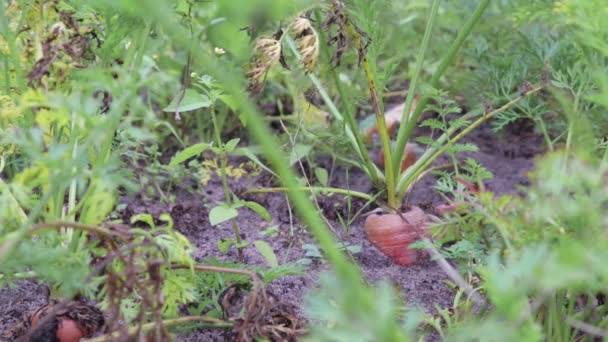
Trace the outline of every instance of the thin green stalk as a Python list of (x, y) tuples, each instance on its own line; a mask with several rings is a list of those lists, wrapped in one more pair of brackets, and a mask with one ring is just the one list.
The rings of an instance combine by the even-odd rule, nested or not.
[(280, 145), (255, 107), (250, 101), (239, 82), (219, 64), (213, 60), (208, 59), (209, 67), (216, 77), (226, 85), (226, 89), (233, 90), (229, 93), (239, 105), (241, 114), (248, 123), (248, 129), (253, 138), (258, 142), (266, 158), (277, 174), (282, 183), (288, 190), (288, 195), (303, 221), (318, 242), (325, 256), (334, 267), (339, 277), (352, 284), (361, 284), (362, 278), (359, 269), (351, 264), (342, 252), (337, 249), (335, 241), (329, 229), (319, 215), (305, 193), (301, 190), (294, 173), (282, 155), (276, 152), (276, 147)]
[(72, 222), (62, 221), (51, 223), (41, 223), (36, 225), (23, 232), (27, 236), (31, 236), (42, 232), (48, 230), (59, 230), (65, 227), (69, 227), (71, 228), (89, 232), (95, 234), (102, 235), (108, 238), (112, 238), (120, 234), (111, 230), (98, 226), (89, 225)]
[(385, 184), (387, 192), (387, 200), (389, 208), (397, 210), (401, 206), (397, 201), (395, 185), (396, 180), (395, 173), (392, 167), (392, 163), (391, 140), (387, 129), (381, 101), (378, 94), (375, 77), (367, 56), (364, 51), (361, 34), (357, 31), (351, 23), (347, 21), (346, 29), (351, 36), (355, 38), (355, 46), (360, 53), (361, 61), (366, 77), (378, 128), (378, 133), (380, 137), (384, 159), (385, 170)]
[[(333, 193), (348, 196), (352, 196), (364, 199), (369, 201), (375, 197), (369, 195), (369, 194), (347, 189), (340, 188), (324, 187), (317, 187), (313, 186), (311, 187), (299, 187), (298, 190), (303, 191), (315, 192), (317, 191), (322, 192)], [(246, 191), (245, 193), (264, 193), (285, 192), (289, 190), (284, 187), (273, 187), (271, 188), (267, 188), (251, 189)]]
[[(223, 143), (221, 139), (221, 135), (216, 115), (214, 106), (210, 106), (210, 110), (212, 117), (212, 121), (214, 129), (215, 138), (217, 146), (221, 150), (220, 163), (220, 173), (222, 181), (223, 189), (226, 203), (231, 206), (233, 202), (228, 184), (226, 172), (227, 164), (227, 156)], [(238, 260), (243, 263), (243, 253), (241, 247), (241, 241), (239, 229), (238, 225), (235, 218), (231, 218), (231, 223), (237, 246)]]
[(404, 135), (409, 121), (409, 116), (415, 95), (417, 91), (418, 82), (423, 66), (425, 56), (430, 40), (431, 35), (437, 16), (440, 0), (434, 0), (432, 4), (430, 14), (422, 41), (416, 60), (415, 72), (409, 87), (402, 115), (402, 119), (397, 136), (397, 141), (396, 148), (394, 152), (393, 165), (394, 172), (398, 174), (400, 170), (400, 166), (404, 155), (403, 151), (407, 142), (407, 139), (399, 138)]
[[(429, 83), (431, 87), (437, 88), (439, 85), (439, 81), (455, 57), (464, 42), (471, 32), (473, 28), (480, 19), (485, 10), (489, 4), (491, 0), (482, 0), (479, 4), (471, 17), (465, 24), (448, 50), (435, 73), (433, 75)], [(429, 96), (423, 96), (418, 103), (414, 112), (403, 129), (400, 126), (396, 148), (395, 160), (401, 160), (403, 157), (405, 146), (411, 135), (416, 125), (418, 120), (424, 109), (429, 99)]]
[[(338, 109), (317, 77), (312, 73), (308, 73), (308, 76), (326, 105), (330, 113), (336, 121), (345, 122), (345, 130), (348, 138), (360, 159), (364, 162), (365, 166), (364, 170), (368, 175), (374, 184), (380, 184), (379, 180), (381, 172), (371, 160), (360, 133), (358, 126), (354, 117), (347, 112), (346, 113), (346, 123), (344, 117)], [(301, 61), (301, 56), (298, 51), (292, 38), (286, 35), (282, 38), (285, 40), (288, 46), (297, 59)], [(338, 87), (339, 92), (343, 93), (342, 87)]]
[(130, 41), (130, 42), (125, 60), (125, 64), (127, 65), (130, 72), (134, 72), (134, 65), (140, 65), (135, 63), (136, 57), (138, 53), (143, 54), (143, 50), (145, 46), (145, 42), (148, 35), (149, 29), (148, 25), (146, 22), (138, 33), (134, 40)]
[[(39, 277), (37, 273), (33, 271), (29, 271), (25, 272), (18, 272), (11, 275), (11, 279), (35, 279)], [(0, 274), (0, 280), (2, 280), (5, 276), (4, 274)]]
[[(72, 169), (72, 180), (69, 187), (68, 194), (67, 221), (75, 221), (75, 208), (77, 204), (76, 198), (77, 190), (76, 169), (74, 166)], [(73, 146), (72, 149), (72, 162), (77, 158), (78, 148), (78, 139), (79, 135), (78, 128), (76, 125), (76, 113), (72, 111), (70, 127), (70, 138), (72, 141)], [(72, 241), (73, 236), (74, 232), (73, 229), (66, 228), (65, 232), (67, 236), (67, 241)]]
[(3, 34), (8, 46), (10, 58), (12, 59), (13, 68), (14, 68), (18, 88), (22, 93), (26, 88), (26, 86), (20, 62), (19, 54), (15, 43), (17, 39), (16, 35), (13, 35), (10, 29), (8, 19), (5, 13), (5, 9), (4, 5), (0, 5), (0, 19), (2, 27)]
[(606, 143), (606, 148), (605, 146), (604, 152), (601, 163), (602, 168), (606, 168), (608, 165), (608, 140)]
[[(450, 135), (456, 131), (454, 129), (446, 131), (436, 142), (441, 144), (448, 140), (441, 148), (435, 149), (430, 149), (413, 165), (400, 177), (397, 188), (400, 201), (412, 184), (417, 180), (419, 175), (424, 172), (425, 169), (429, 167), (431, 163), (448, 150), (453, 145), (480, 125), (501, 112), (510, 108), (522, 99), (535, 93), (544, 88), (541, 86), (524, 93), (495, 110), (480, 117), (474, 122), (455, 136), (454, 138), (450, 139)], [(464, 118), (469, 117), (466, 114)]]
[[(355, 265), (351, 264), (343, 253), (337, 249), (335, 241), (329, 229), (320, 216), (305, 192), (299, 190), (299, 186), (294, 173), (284, 156), (276, 152), (276, 147), (280, 145), (277, 140), (244, 89), (245, 80), (238, 77), (215, 59), (203, 54), (200, 61), (205, 64), (211, 75), (224, 85), (227, 93), (232, 96), (239, 109), (240, 114), (247, 122), (247, 128), (253, 140), (257, 141), (264, 155), (282, 183), (288, 190), (288, 196), (291, 200), (303, 222), (317, 241), (327, 260), (332, 265), (339, 278), (357, 290), (364, 291), (361, 272)], [(147, 6), (146, 8), (155, 19), (159, 22), (174, 41), (186, 48), (191, 48), (188, 44), (193, 43), (185, 38), (182, 30), (171, 22), (162, 7)], [(362, 307), (371, 307), (372, 303), (368, 301), (369, 296), (361, 296)]]
[[(356, 144), (355, 149), (360, 152), (360, 157), (364, 164), (364, 170), (368, 175), (373, 184), (377, 187), (379, 187), (382, 176), (383, 177), (382, 173), (371, 160), (362, 134), (355, 116), (355, 110), (352, 99), (344, 89), (343, 83), (340, 79), (336, 68), (330, 68), (329, 72), (339, 95), (344, 108), (344, 115), (355, 139)], [(322, 46), (328, 46), (328, 40), (327, 33), (322, 30), (319, 33), (319, 38)], [(329, 49), (321, 49), (321, 51), (325, 56), (326, 62), (331, 60)], [(318, 22), (323, 22), (322, 18), (318, 10), (315, 13)]]
[(548, 147), (549, 151), (553, 151), (554, 149), (553, 141), (551, 139), (548, 133), (548, 131), (544, 122), (544, 121), (545, 120), (539, 119), (537, 121), (540, 128), (541, 132)]
[(3, 60), (4, 64), (4, 69), (5, 89), (5, 94), (9, 95), (11, 92), (10, 74), (9, 67), (9, 61), (7, 56), (4, 56)]
[[(233, 323), (206, 316), (185, 316), (182, 317), (164, 320), (162, 323), (166, 327), (176, 326), (188, 323), (206, 323), (207, 327), (216, 328), (228, 328), (233, 326)], [(139, 326), (129, 327), (127, 334), (132, 337), (140, 331), (144, 333), (150, 331), (158, 326), (158, 322), (151, 322)], [(115, 341), (122, 337), (121, 332), (116, 332), (98, 337), (82, 340), (88, 342), (104, 342)]]

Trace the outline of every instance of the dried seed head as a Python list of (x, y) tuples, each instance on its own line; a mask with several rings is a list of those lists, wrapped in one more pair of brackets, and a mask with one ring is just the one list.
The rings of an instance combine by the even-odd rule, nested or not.
[(249, 67), (246, 73), (249, 83), (248, 90), (253, 93), (258, 93), (263, 87), (264, 78), (269, 69), (280, 61), (282, 54), (282, 49), (280, 41), (273, 38), (261, 37), (256, 39), (253, 50), (252, 59)]
[(281, 45), (279, 41), (275, 39), (271, 38), (264, 37), (260, 37), (255, 41), (254, 50), (254, 57), (256, 62), (266, 64), (270, 67), (278, 62), (280, 58), (281, 54)]
[(312, 26), (310, 20), (304, 17), (297, 17), (291, 25), (291, 31), (294, 35), (299, 53), (301, 54), (302, 62), (307, 72), (311, 72), (314, 68), (318, 60), (319, 50), (319, 41), (317, 33)]

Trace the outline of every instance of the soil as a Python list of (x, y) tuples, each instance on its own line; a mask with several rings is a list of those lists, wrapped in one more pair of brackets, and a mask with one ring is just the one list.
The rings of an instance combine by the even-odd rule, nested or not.
[[(447, 279), (443, 271), (430, 260), (424, 260), (417, 265), (408, 267), (398, 266), (372, 246), (365, 237), (362, 218), (358, 218), (346, 233), (337, 219), (336, 210), (341, 210), (342, 215), (346, 214), (345, 201), (338, 196), (319, 198), (319, 203), (333, 229), (343, 241), (363, 248), (361, 252), (352, 256), (371, 284), (387, 278), (403, 293), (408, 304), (420, 307), (428, 312), (433, 312), (436, 306), (445, 307), (451, 305), (454, 294), (445, 283)], [(120, 199), (127, 207), (119, 214), (127, 219), (133, 214), (148, 213), (157, 219), (161, 213), (170, 213), (175, 222), (175, 228), (188, 237), (197, 250), (194, 257), (203, 264), (206, 258), (213, 257), (223, 260), (236, 260), (235, 250), (223, 255), (217, 248), (217, 239), (232, 238), (232, 227), (227, 223), (214, 227), (210, 226), (208, 218), (209, 207), (224, 198), (220, 177), (214, 176), (208, 184), (192, 192), (181, 188), (177, 189), (175, 203), (165, 204), (155, 199), (147, 199), (140, 196), (124, 196)], [(485, 182), (486, 188), (498, 194), (518, 193), (521, 187), (528, 185), (527, 173), (533, 166), (533, 157), (543, 151), (543, 142), (528, 123), (521, 123), (497, 134), (487, 125), (482, 126), (466, 138), (466, 142), (474, 143), (480, 148), (479, 152), (463, 154), (477, 160), (494, 174), (494, 178)], [(299, 223), (294, 213), (292, 224), (284, 194), (276, 193), (248, 195), (242, 194), (246, 189), (273, 186), (273, 180), (266, 174), (229, 181), (231, 188), (244, 199), (257, 201), (268, 210), (272, 218), (271, 222), (267, 222), (248, 209), (241, 209), (237, 218), (243, 239), (252, 240), (262, 239), (270, 244), (280, 261), (295, 261), (305, 257), (302, 245), (314, 242), (311, 236)], [(43, 286), (33, 281), (18, 281), (13, 288), (6, 287), (0, 290), (0, 333), (46, 301), (46, 291)], [(282, 302), (295, 305), (298, 314), (303, 316), (303, 299), (307, 291), (316, 286), (319, 273), (328, 268), (320, 259), (309, 265), (304, 276), (290, 276), (273, 281), (269, 286), (270, 291)], [(418, 183), (407, 198), (407, 204), (416, 205), (427, 210), (444, 201), (432, 190), (435, 180), (431, 175)], [(224, 339), (226, 332), (218, 330), (199, 329), (185, 335), (178, 334), (177, 341), (216, 341)], [(371, 193), (372, 186), (361, 171), (350, 169), (348, 187), (354, 190)], [(245, 262), (251, 265), (265, 265), (264, 258), (251, 246), (244, 250)], [(330, 181), (332, 186), (347, 187), (344, 169), (338, 168)], [(279, 235), (275, 237), (261, 237), (260, 232), (273, 225), (280, 225)], [(356, 200), (352, 203), (354, 212), (363, 205), (364, 201)], [(449, 162), (446, 156), (437, 163)]]

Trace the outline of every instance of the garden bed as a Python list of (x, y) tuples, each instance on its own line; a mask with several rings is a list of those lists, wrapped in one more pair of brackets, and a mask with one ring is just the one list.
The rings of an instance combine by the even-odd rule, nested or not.
[[(416, 265), (408, 267), (398, 266), (371, 245), (367, 239), (363, 227), (363, 219), (357, 219), (346, 234), (335, 216), (335, 203), (345, 206), (344, 200), (335, 195), (330, 197), (319, 197), (319, 203), (335, 232), (341, 237), (341, 241), (354, 246), (362, 246), (362, 251), (352, 256), (370, 284), (386, 278), (399, 289), (408, 305), (417, 306), (428, 312), (434, 312), (436, 307), (451, 307), (454, 293), (446, 284), (447, 276), (433, 261), (426, 259)], [(175, 222), (175, 229), (185, 235), (197, 249), (193, 257), (204, 265), (206, 258), (234, 261), (238, 258), (233, 248), (226, 254), (221, 253), (217, 246), (217, 240), (233, 237), (229, 222), (213, 227), (209, 223), (209, 205), (224, 199), (220, 177), (214, 176), (207, 185), (192, 192), (181, 188), (176, 190), (175, 203), (165, 204), (155, 199), (146, 199), (140, 194), (122, 196), (123, 209), (118, 213), (126, 223), (133, 215), (145, 213), (157, 218), (162, 214), (169, 213)], [(509, 127), (505, 132), (494, 133), (489, 125), (484, 125), (464, 139), (479, 146), (479, 152), (465, 153), (462, 157), (473, 157), (494, 174), (494, 178), (485, 182), (486, 189), (497, 194), (518, 193), (528, 184), (527, 172), (532, 169), (534, 156), (543, 151), (542, 138), (533, 132), (532, 126), (525, 122)], [(281, 193), (248, 195), (268, 209), (272, 222), (267, 222), (251, 211), (242, 210), (237, 219), (243, 240), (263, 239), (269, 243), (280, 262), (291, 262), (307, 258), (305, 244), (315, 244), (309, 233), (302, 227), (294, 213), (292, 230), (285, 195)], [(9, 328), (46, 301), (47, 288), (33, 281), (20, 281), (15, 288), (3, 288), (0, 293), (0, 332)], [(318, 273), (328, 269), (321, 258), (312, 258), (311, 262), (303, 276), (288, 276), (275, 280), (270, 284), (269, 289), (280, 301), (294, 305), (299, 315), (303, 315), (304, 296), (308, 290), (317, 286)], [(434, 213), (434, 206), (443, 203), (442, 198), (432, 189), (436, 180), (431, 175), (418, 184), (407, 198), (407, 204), (419, 206), (430, 213)], [(270, 179), (266, 174), (230, 181), (230, 187), (235, 191), (272, 186)], [(179, 341), (216, 340), (226, 332), (219, 329), (200, 329), (187, 334), (180, 334)], [(367, 193), (372, 191), (372, 186), (361, 171), (350, 170), (350, 189)], [(254, 247), (244, 249), (245, 264), (265, 266), (265, 260)], [(345, 172), (336, 172), (331, 186), (346, 187)], [(280, 225), (277, 237), (261, 237), (260, 232), (273, 225)], [(352, 200), (354, 213), (365, 203), (360, 200)], [(440, 159), (439, 164), (448, 159)]]

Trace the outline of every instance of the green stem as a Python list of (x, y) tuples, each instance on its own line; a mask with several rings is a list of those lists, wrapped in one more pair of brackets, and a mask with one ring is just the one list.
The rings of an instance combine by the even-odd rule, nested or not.
[[(36, 272), (32, 271), (28, 271), (26, 272), (18, 272), (11, 275), (11, 279), (34, 279), (39, 278), (39, 276)], [(4, 274), (0, 274), (0, 280), (2, 280), (5, 276)]]
[(603, 155), (600, 166), (602, 167), (602, 170), (608, 166), (608, 141), (606, 141), (606, 146), (605, 146)]
[(544, 122), (544, 120), (540, 119), (537, 120), (537, 121), (544, 139), (546, 143), (549, 150), (549, 151), (553, 151), (554, 149), (553, 143), (548, 133), (548, 131)]
[[(205, 323), (210, 324), (209, 327), (220, 328), (228, 328), (233, 326), (233, 323), (228, 322), (211, 317), (203, 316), (186, 316), (177, 318), (164, 320), (162, 324), (166, 327), (176, 326), (188, 323)], [(141, 325), (140, 327), (136, 326), (128, 328), (128, 335), (131, 336), (135, 335), (138, 331), (147, 332), (157, 327), (159, 323), (157, 322), (152, 322)], [(105, 335), (86, 340), (82, 340), (86, 342), (103, 342), (116, 341), (122, 336), (120, 332), (115, 332)]]
[[(211, 106), (210, 109), (214, 131), (216, 143), (218, 147), (221, 151), (220, 160), (220, 173), (222, 181), (223, 189), (226, 203), (231, 206), (233, 202), (228, 184), (226, 172), (227, 164), (227, 155), (220, 135), (221, 135), (215, 111), (214, 106)], [(240, 262), (243, 262), (243, 255), (241, 247), (240, 249), (241, 241), (240, 234), (238, 225), (235, 218), (231, 219), (231, 223), (236, 243), (240, 247), (237, 247), (238, 258)]]
[[(347, 189), (327, 187), (312, 187), (300, 187), (297, 189), (301, 191), (318, 192), (316, 191), (323, 192), (341, 194), (341, 195), (358, 197), (369, 201), (375, 197), (369, 195), (365, 193), (355, 191)], [(267, 188), (251, 189), (246, 191), (245, 193), (264, 193), (285, 192), (289, 190), (284, 187), (274, 187), (272, 188)]]
[(130, 72), (134, 71), (135, 66), (139, 66), (144, 53), (145, 44), (149, 33), (149, 23), (145, 23), (138, 34), (134, 41), (131, 41), (129, 46), (125, 60), (125, 64), (127, 65)]
[[(365, 166), (364, 170), (368, 175), (374, 184), (379, 184), (379, 176), (381, 172), (371, 160), (362, 138), (356, 121), (353, 115), (349, 115), (348, 110), (346, 113), (346, 123), (344, 117), (338, 109), (317, 77), (313, 73), (308, 73), (309, 78), (317, 90), (323, 100), (329, 111), (336, 121), (345, 122), (345, 131), (348, 138), (360, 159), (364, 162)], [(286, 35), (283, 37), (292, 52), (298, 60), (301, 60), (301, 56), (298, 51), (292, 38)], [(342, 89), (340, 86), (338, 90)]]
[[(456, 131), (453, 129), (449, 130), (442, 135), (436, 142), (441, 144), (448, 140), (441, 148), (435, 149), (430, 149), (413, 165), (401, 176), (397, 185), (399, 198), (401, 199), (417, 179), (420, 174), (424, 172), (425, 169), (429, 167), (431, 163), (444, 153), (457, 142), (480, 125), (499, 113), (510, 108), (522, 99), (535, 93), (544, 88), (542, 86), (531, 90), (521, 95), (489, 113), (483, 115), (470, 125), (459, 133), (454, 138), (450, 138), (450, 135)], [(468, 118), (470, 115), (466, 115), (462, 118)]]
[(385, 169), (385, 182), (387, 193), (387, 200), (389, 208), (397, 210), (400, 206), (397, 200), (395, 188), (395, 183), (396, 179), (394, 170), (391, 166), (392, 164), (391, 141), (386, 125), (383, 108), (378, 95), (374, 74), (363, 46), (361, 34), (355, 29), (352, 23), (347, 22), (346, 27), (347, 32), (355, 39), (355, 45), (361, 57), (361, 61), (366, 77), (373, 107), (375, 115), (383, 152)]
[[(350, 263), (344, 254), (336, 248), (336, 243), (328, 227), (322, 219), (306, 193), (299, 190), (299, 185), (294, 172), (290, 167), (288, 162), (283, 155), (277, 152), (278, 140), (268, 126), (245, 90), (245, 80), (233, 73), (215, 59), (202, 54), (202, 61), (207, 67), (211, 75), (219, 81), (238, 106), (240, 114), (247, 123), (247, 127), (252, 139), (258, 143), (266, 159), (274, 170), (282, 184), (288, 189), (288, 195), (303, 223), (317, 241), (324, 255), (335, 271), (337, 278), (350, 286), (352, 290), (361, 295), (361, 308), (371, 308), (373, 304), (362, 282), (362, 275), (358, 267)], [(162, 12), (162, 7), (147, 6), (146, 10), (161, 24), (176, 43), (189, 48), (190, 41), (184, 38), (183, 31), (169, 20), (167, 14)]]
[(3, 35), (8, 45), (10, 57), (15, 71), (15, 75), (18, 87), (21, 93), (26, 89), (26, 86), (20, 62), (19, 55), (15, 42), (17, 41), (17, 36), (12, 34), (9, 25), (8, 19), (6, 16), (4, 3), (0, 7), (0, 19), (2, 27)]
[[(439, 85), (439, 82), (442, 76), (452, 62), (463, 43), (479, 20), (490, 2), (490, 0), (482, 0), (477, 7), (470, 19), (465, 24), (450, 47), (430, 81), (430, 86), (436, 89)], [(403, 129), (400, 127), (398, 134), (398, 138), (396, 146), (396, 153), (400, 154), (401, 157), (396, 160), (400, 160), (403, 158), (404, 148), (412, 133), (420, 116), (422, 113), (429, 99), (429, 96), (423, 96), (418, 103), (414, 112)]]
[(9, 61), (7, 56), (4, 56), (3, 60), (4, 62), (4, 69), (5, 89), (5, 94), (10, 95), (11, 93), (10, 73), (9, 66)]
[(416, 60), (416, 65), (414, 75), (411, 83), (409, 87), (402, 115), (402, 119), (397, 136), (397, 142), (393, 160), (393, 168), (395, 173), (399, 173), (404, 153), (405, 146), (409, 137), (401, 138), (405, 133), (410, 119), (409, 116), (417, 89), (419, 79), (423, 66), (424, 59), (430, 40), (431, 35), (437, 16), (440, 0), (434, 0), (432, 4), (431, 10), (423, 38)]

